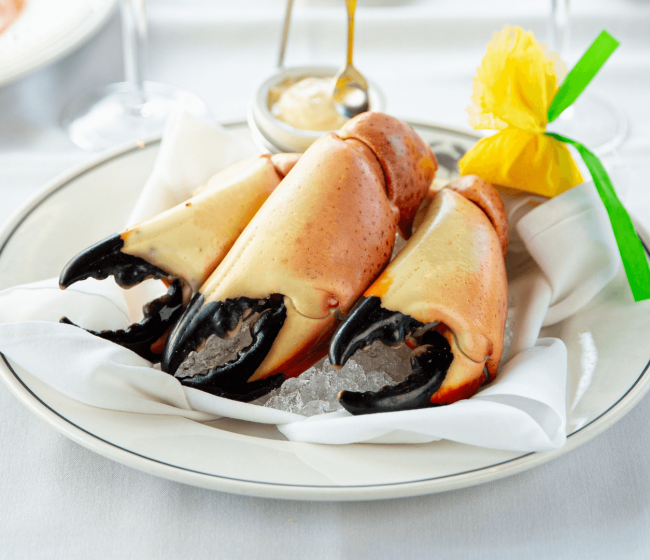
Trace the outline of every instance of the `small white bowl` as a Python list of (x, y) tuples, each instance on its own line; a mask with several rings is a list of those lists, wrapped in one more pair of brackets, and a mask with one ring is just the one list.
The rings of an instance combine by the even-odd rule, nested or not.
[[(286, 79), (297, 80), (304, 77), (332, 77), (337, 73), (338, 67), (308, 66), (280, 70), (265, 80), (257, 89), (249, 107), (248, 116), (248, 123), (252, 132), (253, 138), (260, 148), (271, 153), (288, 152), (304, 152), (312, 143), (326, 132), (305, 130), (296, 128), (279, 120), (273, 116), (268, 105), (269, 93), (270, 89), (278, 85)], [(369, 82), (369, 103), (371, 111), (383, 111), (385, 107), (384, 97), (374, 84)]]

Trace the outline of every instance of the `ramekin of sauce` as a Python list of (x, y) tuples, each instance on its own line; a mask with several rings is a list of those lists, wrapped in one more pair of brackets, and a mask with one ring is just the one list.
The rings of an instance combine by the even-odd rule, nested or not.
[[(325, 132), (339, 129), (347, 120), (336, 112), (331, 96), (333, 85), (333, 78), (337, 71), (334, 67), (313, 66), (280, 70), (262, 83), (257, 90), (249, 108), (248, 120), (255, 142), (262, 148), (272, 153), (285, 152), (303, 152), (318, 138)], [(373, 84), (369, 84), (370, 110), (377, 111), (385, 110), (383, 97)]]

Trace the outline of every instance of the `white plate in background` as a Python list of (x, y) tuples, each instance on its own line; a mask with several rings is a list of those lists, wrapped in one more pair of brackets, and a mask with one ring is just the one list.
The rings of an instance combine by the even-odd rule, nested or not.
[[(416, 445), (383, 445), (361, 444), (330, 446), (286, 441), (274, 426), (223, 419), (205, 425), (182, 418), (118, 412), (89, 406), (64, 396), (15, 365), (0, 360), (0, 378), (24, 405), (67, 437), (104, 456), (141, 471), (195, 486), (253, 496), (313, 500), (363, 500), (421, 495), (474, 485), (512, 475), (557, 457), (585, 443), (625, 415), (650, 389), (650, 376), (647, 372), (650, 349), (645, 339), (650, 331), (650, 302), (633, 304), (622, 272), (589, 305), (570, 318), (543, 331), (543, 336), (558, 336), (566, 342), (569, 357), (568, 428), (570, 433), (566, 446), (558, 451), (525, 454), (487, 449), (445, 441)], [(140, 148), (134, 144), (110, 152), (50, 183), (10, 219), (0, 233), (0, 289), (57, 275), (65, 263), (80, 250), (121, 229), (151, 169), (159, 148), (159, 141), (151, 141)], [(439, 155), (442, 178), (451, 172), (455, 162), (477, 138), (464, 132), (424, 125), (414, 125)], [(244, 124), (232, 125), (241, 135), (249, 134)]]
[(0, 34), (0, 85), (3, 85), (59, 59), (80, 45), (102, 26), (112, 12), (117, 0), (25, 0), (24, 9), (15, 22)]

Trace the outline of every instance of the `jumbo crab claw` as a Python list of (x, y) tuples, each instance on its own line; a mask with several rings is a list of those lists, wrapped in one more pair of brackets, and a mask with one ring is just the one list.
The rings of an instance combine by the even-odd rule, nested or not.
[[(240, 234), (269, 195), (299, 158), (299, 154), (283, 154), (275, 157), (262, 156), (241, 162), (215, 175), (190, 199), (150, 219), (103, 240), (80, 253), (70, 261), (62, 271), (59, 282), (62, 289), (87, 278), (103, 279), (113, 275), (117, 284), (124, 288), (130, 288), (148, 279), (160, 279), (169, 287), (168, 293), (144, 306), (144, 320), (124, 330), (116, 331), (89, 332), (129, 348), (150, 361), (159, 362), (168, 331), (181, 315), (183, 309), (230, 249)], [(61, 322), (72, 323), (65, 317)]]
[[(162, 360), (162, 369), (173, 375), (191, 353), (207, 348), (210, 335), (227, 339), (236, 335), (245, 321), (251, 324), (252, 343), (240, 350), (235, 360), (214, 364), (193, 377), (181, 377), (181, 383), (218, 395), (248, 402), (286, 378), (297, 376), (326, 354), (330, 337), (341, 320), (390, 259), (397, 227), (408, 236), (413, 218), (435, 175), (437, 162), (429, 146), (406, 124), (381, 113), (365, 113), (349, 121), (339, 132), (326, 134), (311, 146), (258, 212), (220, 265), (201, 288), (170, 333)], [(267, 306), (281, 304), (282, 313)]]
[(432, 198), (415, 219), (417, 229), (407, 244), (366, 292), (365, 297), (334, 334), (328, 357), (334, 367), (341, 367), (358, 350), (378, 340), (389, 346), (408, 345), (414, 350), (411, 355), (412, 373), (404, 382), (372, 392), (361, 393), (342, 391), (337, 399), (352, 415), (413, 409), (451, 403), (474, 394), (483, 383), (495, 378), (501, 357), (508, 298), (504, 258), (507, 251), (508, 231), (506, 214), (501, 199), (492, 186), (475, 176), (467, 176), (453, 182), (446, 188), (432, 194)]

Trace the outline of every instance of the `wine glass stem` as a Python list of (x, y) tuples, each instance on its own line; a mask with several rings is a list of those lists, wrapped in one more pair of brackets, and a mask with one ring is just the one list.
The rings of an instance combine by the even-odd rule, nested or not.
[(569, 8), (570, 0), (551, 0), (551, 11), (548, 30), (549, 34), (549, 39), (548, 41), (550, 49), (557, 52), (562, 60), (565, 60), (568, 53), (569, 43), (570, 27), (569, 23), (570, 13)]
[(145, 7), (145, 0), (121, 0), (121, 11), (125, 76), (126, 81), (131, 85), (133, 100), (130, 108), (135, 112), (139, 112), (145, 101), (145, 96), (143, 88), (143, 77), (144, 61), (146, 52), (147, 30)]
[(347, 65), (352, 66), (353, 64), (354, 36), (354, 19), (357, 1), (358, 0), (346, 0), (347, 13), (348, 23), (348, 34), (347, 57)]

